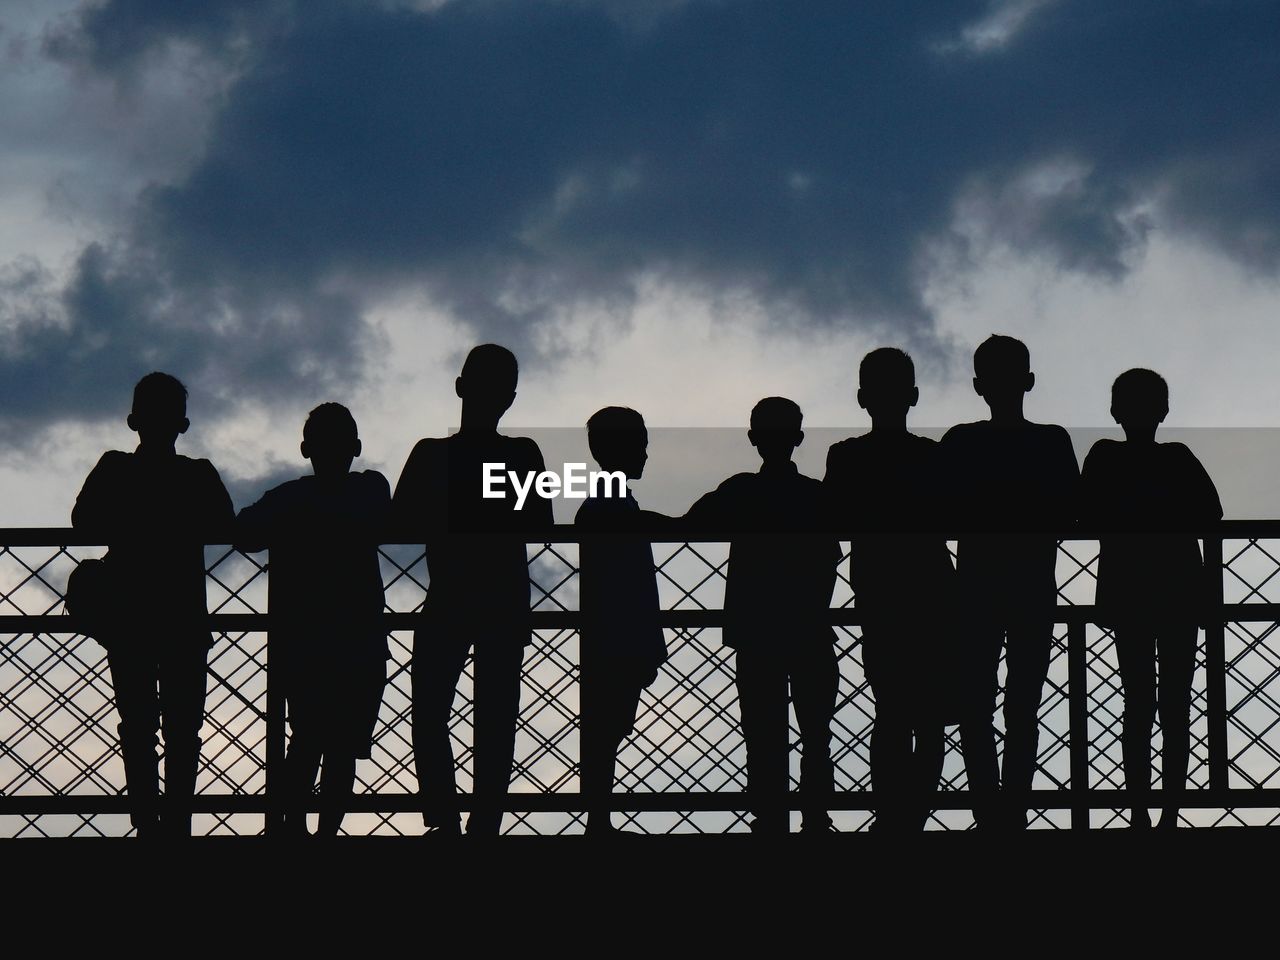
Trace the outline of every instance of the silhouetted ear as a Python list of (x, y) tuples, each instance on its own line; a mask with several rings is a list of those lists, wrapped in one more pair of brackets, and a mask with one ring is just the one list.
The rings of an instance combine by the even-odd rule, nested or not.
[(795, 446), (799, 446), (803, 442), (804, 436), (804, 432), (801, 430), (797, 432), (796, 437), (796, 441)]
[(463, 383), (463, 378), (460, 376), (455, 379), (455, 394), (460, 398), (462, 398), (464, 394)]
[(362, 442), (357, 438), (354, 443), (353, 450), (353, 459), (360, 456), (362, 449)]
[(189, 429), (190, 423), (189, 418), (183, 417), (179, 422), (179, 426), (178, 433), (181, 434), (185, 433)]
[(747, 433), (748, 439), (750, 444), (754, 447), (758, 446), (756, 436), (753, 430), (749, 429)]
[(1024, 392), (1030, 392), (1033, 388), (1035, 384), (1035, 374), (1032, 372), (1028, 372)]
[(517, 391), (513, 390), (510, 395), (503, 407), (504, 414), (512, 406), (517, 395)]
[(983, 397), (983, 390), (980, 378), (976, 376), (972, 378), (972, 383), (975, 393)]
[(310, 459), (309, 449), (307, 441), (303, 440), (300, 445), (299, 449), (301, 454), (304, 459)]
[(1167, 416), (1169, 412), (1169, 408), (1166, 403), (1157, 421), (1158, 424), (1163, 422)]
[(913, 407), (918, 404), (919, 394), (919, 390), (918, 386), (912, 386), (910, 393), (909, 407)]
[(859, 407), (865, 410), (867, 406), (864, 395), (864, 389), (859, 388), (856, 393), (856, 397)]
[(126, 419), (126, 423), (130, 430), (137, 431), (138, 427), (136, 422), (135, 415), (131, 412)]
[(1112, 404), (1109, 409), (1109, 412), (1113, 420), (1118, 424), (1120, 423), (1119, 417), (1116, 413), (1114, 404)]

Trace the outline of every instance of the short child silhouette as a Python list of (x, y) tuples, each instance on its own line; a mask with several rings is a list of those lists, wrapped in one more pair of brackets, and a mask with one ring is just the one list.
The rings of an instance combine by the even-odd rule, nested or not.
[(1182, 443), (1156, 443), (1155, 435), (1169, 408), (1167, 384), (1160, 375), (1148, 369), (1130, 369), (1114, 380), (1110, 413), (1124, 430), (1126, 440), (1098, 440), (1086, 457), (1082, 473), (1082, 519), (1102, 532), (1096, 596), (1098, 623), (1113, 628), (1125, 703), (1122, 744), (1126, 786), (1134, 796), (1131, 826), (1148, 829), (1151, 824), (1145, 800), (1150, 790), (1152, 729), (1157, 704), (1156, 663), (1158, 659), (1164, 807), (1159, 826), (1169, 830), (1177, 825), (1179, 798), (1185, 788), (1189, 751), (1190, 703), (1198, 627), (1203, 622), (1208, 580), (1194, 532), (1222, 519), (1222, 507), (1213, 482), (1195, 455)]
[(958, 645), (954, 637), (955, 572), (942, 534), (937, 489), (946, 482), (936, 441), (907, 431), (907, 413), (919, 401), (913, 362), (903, 350), (883, 347), (866, 354), (859, 367), (858, 403), (872, 418), (870, 432), (833, 444), (828, 453), (824, 485), (841, 530), (858, 531), (851, 545), (850, 577), (862, 623), (864, 666), (875, 696), (875, 718), (871, 743), (871, 771), (877, 804), (875, 831), (914, 831), (922, 829), (928, 814), (928, 799), (937, 788), (944, 758), (945, 674)]
[(799, 473), (791, 455), (803, 439), (801, 408), (790, 399), (769, 396), (752, 409), (748, 438), (763, 460), (759, 472), (733, 475), (694, 504), (684, 518), (692, 528), (732, 532), (725, 600), (724, 643), (736, 650), (736, 675), (742, 726), (747, 755), (748, 785), (756, 834), (777, 834), (789, 831), (788, 683), (802, 740), (801, 795), (804, 800), (802, 831), (823, 833), (832, 829), (826, 802), (834, 786), (829, 734), (837, 696), (839, 673), (829, 612), (840, 552), (825, 506), (822, 482)]
[(301, 454), (312, 462), (313, 474), (277, 486), (240, 512), (236, 524), (237, 547), (250, 552), (270, 548), (271, 670), (283, 687), (292, 734), (284, 767), (289, 802), (284, 816), (287, 834), (307, 834), (305, 807), (323, 760), (318, 837), (337, 834), (353, 788), (357, 758), (368, 756), (386, 677), (387, 637), (381, 622), (384, 600), (377, 545), (386, 531), (391, 492), (386, 478), (378, 471), (351, 471), (352, 462), (362, 452), (357, 427), (349, 409), (337, 403), (324, 403), (311, 411), (304, 425)]
[[(581, 668), (581, 783), (588, 810), (587, 834), (598, 836), (615, 832), (610, 819), (609, 798), (613, 788), (617, 750), (633, 728), (642, 690), (653, 682), (668, 653), (658, 615), (660, 609), (652, 549), (647, 533), (651, 533), (659, 516), (640, 509), (629, 488), (619, 497), (616, 489), (605, 487), (593, 491), (578, 509), (574, 524), (586, 534), (580, 548)], [(641, 478), (647, 458), (647, 431), (641, 414), (629, 408), (612, 406), (599, 410), (587, 421), (588, 441), (592, 455), (603, 471), (622, 472), (630, 482)]]
[[(98, 637), (106, 648), (119, 719), (119, 733), (133, 825), (141, 837), (156, 835), (161, 826), (168, 835), (188, 835), (203, 726), (208, 649), (212, 646), (205, 590), (204, 543), (225, 541), (233, 516), (232, 502), (211, 462), (178, 455), (175, 440), (189, 429), (186, 387), (171, 375), (154, 371), (137, 382), (127, 423), (141, 440), (135, 452), (107, 451), (86, 479), (72, 513), (73, 526), (106, 542), (116, 605), (124, 614), (114, 627)], [(165, 802), (162, 819), (157, 817), (158, 773), (156, 730), (164, 728)]]
[[(966, 531), (958, 543), (957, 573), (968, 612), (970, 653), (966, 715), (960, 724), (966, 768), (979, 828), (1025, 829), (1027, 807), (1038, 755), (1038, 713), (1052, 646), (1056, 595), (1056, 541), (1074, 520), (1079, 472), (1070, 437), (1062, 426), (1033, 423), (1023, 415), (1024, 397), (1036, 384), (1026, 344), (1007, 336), (992, 335), (975, 350), (973, 387), (990, 408), (990, 419), (953, 426), (942, 439), (945, 473), (951, 488), (952, 524)], [(993, 725), (1000, 653), (1006, 642), (1005, 731), (1002, 810), (994, 810), (999, 781)]]

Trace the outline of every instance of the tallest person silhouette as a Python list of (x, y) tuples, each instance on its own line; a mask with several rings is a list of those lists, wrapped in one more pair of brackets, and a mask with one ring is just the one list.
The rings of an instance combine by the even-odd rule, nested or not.
[(504, 346), (485, 344), (472, 348), (454, 385), (462, 404), (460, 430), (447, 438), (424, 438), (414, 447), (401, 473), (393, 498), (393, 513), (399, 529), (424, 541), (430, 579), (423, 626), (415, 632), (412, 667), (414, 755), (426, 826), (447, 834), (459, 831), (449, 720), (458, 681), (474, 645), (474, 693), (473, 808), (467, 824), (468, 835), (497, 835), (502, 821), (502, 801), (510, 783), (525, 645), (530, 642), (530, 591), (525, 536), (552, 525), (551, 501), (531, 492), (521, 508), (509, 483), (503, 497), (483, 497), (484, 463), (500, 463), (523, 478), (544, 471), (543, 456), (533, 439), (500, 435), (497, 424), (515, 400), (518, 375), (517, 358)]
[[(1036, 384), (1026, 345), (1008, 336), (992, 335), (975, 350), (973, 387), (990, 408), (990, 419), (954, 426), (942, 439), (942, 452), (952, 489), (955, 520), (962, 533), (958, 546), (957, 573), (970, 618), (967, 693), (961, 732), (967, 774), (979, 829), (1023, 829), (1038, 753), (1038, 712), (1052, 647), (1056, 584), (1057, 538), (1074, 518), (1079, 471), (1069, 434), (1061, 426), (1033, 423), (1023, 413), (1025, 396)], [(1001, 647), (1006, 649), (1005, 726), (1002, 804), (994, 807), (999, 777), (993, 725)]]

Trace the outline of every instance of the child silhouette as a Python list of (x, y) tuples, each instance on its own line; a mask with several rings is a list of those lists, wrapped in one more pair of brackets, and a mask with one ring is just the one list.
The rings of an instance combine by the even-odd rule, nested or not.
[(793, 701), (801, 739), (802, 832), (822, 834), (832, 829), (826, 802), (833, 788), (833, 766), (830, 753), (830, 725), (834, 714), (839, 675), (829, 611), (840, 551), (827, 513), (822, 482), (799, 473), (791, 457), (803, 438), (801, 408), (788, 398), (770, 397), (759, 401), (751, 412), (748, 440), (761, 456), (761, 470), (730, 477), (693, 505), (684, 518), (692, 527), (732, 532), (725, 598), (724, 644), (734, 648), (740, 713), (747, 754), (748, 789), (755, 818), (750, 828), (759, 835), (788, 833), (788, 685)]
[(1157, 712), (1156, 661), (1159, 665), (1158, 708), (1163, 739), (1162, 768), (1164, 799), (1160, 828), (1175, 828), (1188, 765), (1191, 688), (1199, 623), (1203, 622), (1207, 579), (1196, 536), (1172, 531), (1205, 527), (1221, 519), (1223, 510), (1214, 484), (1196, 456), (1182, 443), (1156, 443), (1155, 433), (1169, 412), (1167, 383), (1154, 371), (1138, 368), (1123, 372), (1113, 383), (1110, 413), (1125, 432), (1125, 441), (1101, 439), (1089, 450), (1082, 472), (1082, 518), (1102, 531), (1096, 598), (1098, 622), (1113, 629), (1124, 696), (1122, 748), (1126, 787), (1134, 797), (1131, 826), (1140, 829), (1151, 827), (1146, 798), (1150, 791), (1152, 726)]
[[(579, 508), (574, 523), (587, 534), (580, 547), (580, 608), (583, 619), (581, 638), (581, 780), (588, 810), (587, 834), (596, 836), (614, 834), (608, 800), (613, 788), (617, 750), (633, 728), (642, 691), (654, 681), (667, 653), (663, 631), (658, 621), (659, 602), (651, 544), (646, 534), (665, 518), (640, 509), (629, 488), (623, 497), (591, 494)], [(600, 409), (587, 421), (588, 441), (592, 456), (603, 470), (623, 472), (629, 482), (641, 478), (647, 458), (647, 432), (642, 416), (633, 409), (613, 406)]]
[(387, 638), (380, 621), (384, 601), (377, 547), (385, 532), (390, 506), (390, 488), (380, 472), (350, 470), (362, 448), (354, 418), (345, 406), (327, 402), (312, 410), (304, 426), (301, 453), (312, 462), (313, 473), (273, 488), (236, 518), (237, 547), (249, 552), (270, 548), (271, 669), (283, 686), (292, 734), (285, 762), (285, 781), (290, 800), (285, 816), (286, 833), (306, 835), (305, 804), (323, 762), (318, 836), (334, 836), (339, 830), (353, 786), (357, 757), (368, 757), (386, 676)]
[[(1024, 397), (1036, 385), (1026, 344), (1008, 336), (992, 335), (975, 350), (973, 386), (990, 409), (990, 419), (953, 426), (941, 440), (951, 495), (952, 525), (968, 532), (958, 543), (957, 572), (969, 618), (970, 673), (964, 680), (968, 689), (961, 731), (966, 767), (979, 829), (1023, 829), (1038, 756), (1038, 713), (1053, 642), (1057, 539), (1075, 519), (1079, 470), (1070, 437), (1062, 426), (1030, 422), (1023, 413)], [(998, 686), (997, 674), (1002, 646), (1007, 654), (1004, 699), (1005, 742), (1002, 776), (997, 764), (993, 717)]]
[[(72, 525), (102, 539), (109, 547), (105, 565), (111, 569), (115, 606), (128, 614), (118, 625), (97, 637), (106, 648), (119, 719), (119, 731), (132, 823), (140, 837), (154, 836), (161, 826), (170, 835), (189, 835), (192, 799), (198, 770), (206, 690), (207, 658), (211, 644), (205, 588), (204, 545), (227, 535), (233, 516), (232, 502), (211, 462), (177, 454), (176, 439), (188, 430), (186, 387), (171, 375), (154, 371), (137, 382), (127, 423), (141, 441), (134, 452), (106, 451), (85, 481), (72, 513)], [(158, 773), (156, 730), (163, 729), (165, 752), (165, 802), (162, 819), (157, 819)]]
[(937, 491), (944, 482), (937, 442), (907, 431), (907, 415), (919, 396), (912, 359), (902, 350), (883, 348), (869, 352), (860, 363), (857, 399), (873, 420), (870, 432), (832, 445), (828, 453), (824, 486), (842, 530), (857, 531), (851, 544), (850, 575), (857, 609), (862, 616), (863, 663), (875, 697), (875, 717), (871, 743), (871, 770), (877, 805), (875, 831), (922, 830), (929, 811), (927, 800), (937, 788), (944, 758), (945, 672), (958, 646), (953, 637), (954, 571), (941, 528)]

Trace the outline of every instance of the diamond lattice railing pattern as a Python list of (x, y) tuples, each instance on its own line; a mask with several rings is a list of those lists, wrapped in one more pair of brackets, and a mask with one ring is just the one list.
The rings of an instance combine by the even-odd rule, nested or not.
[[(122, 835), (129, 832), (112, 690), (105, 652), (89, 638), (58, 628), (67, 577), (78, 561), (103, 554), (101, 548), (63, 546), (51, 530), (45, 546), (25, 535), (0, 548), (0, 643), (0, 836)], [(723, 543), (655, 543), (656, 573), (664, 609), (690, 615), (666, 631), (671, 657), (643, 697), (634, 734), (620, 752), (618, 792), (665, 795), (673, 809), (624, 811), (619, 819), (641, 833), (745, 831), (746, 811), (707, 802), (707, 795), (745, 790), (745, 753), (738, 722), (733, 653), (720, 643), (720, 627), (705, 625), (723, 601), (728, 549)], [(201, 834), (255, 834), (263, 831), (269, 733), (267, 710), (267, 561), (223, 547), (209, 547), (207, 591), (217, 639), (210, 655), (195, 831)], [(1039, 765), (1034, 787), (1064, 799), (1032, 814), (1033, 828), (1124, 826), (1128, 812), (1095, 804), (1083, 823), (1072, 816), (1072, 697), (1083, 697), (1087, 731), (1076, 743), (1089, 792), (1123, 789), (1120, 742), (1123, 699), (1112, 635), (1070, 613), (1093, 602), (1097, 541), (1068, 540), (1059, 547), (1060, 619), (1040, 711)], [(1222, 630), (1227, 788), (1240, 791), (1280, 787), (1280, 649), (1272, 605), (1280, 594), (1280, 539), (1233, 535), (1222, 542), (1224, 602), (1257, 607), (1260, 620), (1230, 619)], [(512, 794), (539, 795), (539, 802), (506, 815), (505, 833), (578, 833), (578, 634), (572, 626), (538, 627), (526, 655)], [(401, 617), (391, 631), (388, 679), (371, 758), (358, 764), (360, 811), (349, 814), (343, 829), (350, 834), (419, 834), (423, 828), (412, 799), (417, 789), (411, 745), (411, 626)], [(870, 789), (869, 746), (876, 705), (863, 671), (859, 627), (836, 626), (841, 675), (832, 741), (837, 788), (852, 809), (832, 811), (838, 830), (865, 830), (873, 815), (850, 798)], [(577, 545), (556, 541), (529, 547), (532, 610), (571, 617), (577, 609)], [(421, 608), (428, 582), (421, 547), (388, 545), (381, 551), (388, 612), (408, 615)], [(1203, 633), (1193, 688), (1190, 791), (1210, 789), (1210, 644)], [(1184, 809), (1183, 822), (1196, 825), (1280, 823), (1280, 801)], [(470, 790), (472, 678), (467, 667), (449, 718), (461, 790)], [(949, 727), (942, 791), (966, 788), (957, 732)], [(966, 829), (973, 821), (966, 809), (936, 810), (929, 829)], [(854, 599), (843, 560), (832, 607), (849, 611)], [(1072, 628), (1082, 647), (1082, 690), (1070, 689)], [(964, 643), (964, 618), (956, 612), (953, 642)], [(1159, 749), (1153, 751), (1153, 783), (1159, 788)], [(793, 781), (799, 774), (798, 746), (792, 756)], [(685, 796), (698, 800), (677, 810)]]

